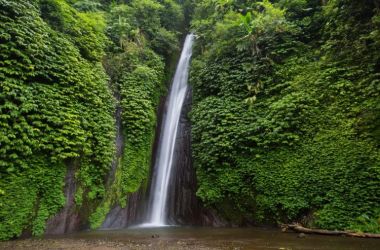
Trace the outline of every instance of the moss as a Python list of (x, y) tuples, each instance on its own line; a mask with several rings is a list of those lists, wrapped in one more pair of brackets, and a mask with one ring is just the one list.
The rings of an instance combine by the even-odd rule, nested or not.
[(111, 207), (111, 202), (107, 199), (99, 205), (96, 209), (94, 213), (91, 214), (89, 218), (90, 226), (91, 229), (95, 229), (99, 228), (102, 224)]

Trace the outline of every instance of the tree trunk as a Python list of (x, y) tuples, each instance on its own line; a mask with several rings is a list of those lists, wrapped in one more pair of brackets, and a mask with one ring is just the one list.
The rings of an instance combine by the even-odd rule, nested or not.
[(287, 231), (285, 230), (290, 229), (296, 232), (308, 234), (332, 235), (335, 236), (348, 236), (352, 237), (371, 238), (380, 238), (380, 234), (364, 233), (359, 233), (348, 231), (334, 231), (319, 229), (314, 229), (306, 228), (299, 224), (285, 224), (287, 225), (282, 225), (283, 231)]

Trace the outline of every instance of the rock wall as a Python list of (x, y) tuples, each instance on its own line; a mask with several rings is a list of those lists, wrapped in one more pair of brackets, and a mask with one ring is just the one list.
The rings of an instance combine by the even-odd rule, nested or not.
[(228, 223), (219, 218), (213, 210), (204, 208), (202, 202), (196, 197), (197, 183), (196, 172), (193, 165), (191, 146), (191, 125), (188, 114), (191, 110), (192, 100), (192, 90), (189, 86), (189, 89), (181, 113), (176, 141), (175, 156), (173, 163), (173, 175), (170, 183), (168, 199), (168, 208), (169, 222), (181, 225), (226, 226)]
[[(168, 219), (170, 223), (182, 225), (225, 226), (229, 224), (220, 218), (214, 211), (205, 208), (196, 196), (197, 187), (196, 174), (193, 165), (191, 149), (191, 124), (187, 115), (191, 109), (192, 97), (192, 92), (190, 88), (187, 94), (181, 114), (176, 141), (175, 158), (173, 162), (173, 174), (170, 181), (168, 200)], [(124, 209), (117, 205), (109, 212), (101, 228), (122, 228), (143, 223), (146, 218), (146, 213), (148, 210), (150, 182), (147, 189), (142, 188), (128, 197), (127, 205)], [(166, 98), (162, 98), (158, 110), (158, 122), (156, 130), (156, 138), (154, 144), (152, 155), (151, 174), (154, 174), (154, 163), (157, 151), (165, 108)]]
[[(191, 88), (187, 94), (181, 114), (176, 141), (175, 158), (173, 162), (173, 173), (170, 183), (168, 199), (168, 219), (170, 223), (182, 225), (215, 226), (226, 226), (230, 224), (222, 219), (213, 211), (204, 207), (201, 202), (196, 196), (197, 187), (196, 174), (193, 164), (191, 149), (191, 124), (187, 115), (191, 109), (192, 93)], [(118, 205), (114, 206), (107, 215), (105, 220), (101, 226), (102, 229), (111, 229), (124, 228), (132, 225), (136, 225), (144, 222), (148, 208), (148, 201), (150, 186), (150, 182), (147, 189), (142, 187), (128, 197), (127, 205), (124, 209)], [(46, 234), (62, 234), (80, 230), (88, 227), (84, 222), (88, 219), (82, 218), (83, 211), (76, 211), (75, 207), (74, 196), (76, 188), (74, 166), (68, 169), (65, 181), (65, 194), (67, 201), (65, 206), (60, 213), (48, 221), (47, 226)], [(158, 122), (156, 130), (156, 137), (152, 154), (151, 173), (153, 173), (154, 162), (156, 155), (165, 105), (166, 98), (162, 98), (158, 110)], [(121, 159), (123, 140), (121, 133), (121, 123), (117, 124), (118, 135), (116, 139), (117, 151), (117, 159)], [(108, 186), (112, 184), (117, 164), (117, 160), (112, 165), (112, 166), (107, 182)], [(120, 116), (120, 111), (116, 110), (116, 118)]]
[[(107, 215), (106, 218), (101, 227), (102, 229), (117, 228), (124, 228), (129, 226), (138, 224), (143, 223), (147, 209), (148, 203), (148, 197), (149, 193), (145, 187), (141, 187), (138, 191), (134, 193), (129, 195), (127, 203), (127, 207), (123, 208), (118, 205), (114, 206)], [(151, 164), (151, 168), (150, 172), (152, 173), (154, 165), (154, 159), (156, 158), (156, 154), (158, 146), (161, 127), (164, 109), (165, 107), (166, 97), (162, 97), (160, 101), (159, 105), (157, 109), (157, 124), (155, 134), (155, 139), (153, 147), (152, 157)], [(148, 186), (150, 186), (150, 182)]]
[(66, 199), (66, 204), (57, 215), (48, 220), (46, 227), (45, 234), (61, 234), (68, 233), (80, 230), (83, 225), (81, 225), (81, 221), (79, 213), (75, 210), (75, 193), (76, 189), (75, 174), (75, 169), (74, 165), (69, 164), (72, 165), (68, 167), (67, 173), (65, 179), (65, 185), (64, 192)]
[(191, 125), (188, 118), (188, 113), (191, 108), (191, 90), (189, 90), (186, 97), (181, 113), (176, 140), (175, 157), (173, 161), (173, 175), (171, 175), (168, 198), (168, 208), (169, 222), (179, 224), (201, 224), (201, 219), (200, 215), (201, 207), (196, 195), (196, 177), (192, 162), (191, 151)]

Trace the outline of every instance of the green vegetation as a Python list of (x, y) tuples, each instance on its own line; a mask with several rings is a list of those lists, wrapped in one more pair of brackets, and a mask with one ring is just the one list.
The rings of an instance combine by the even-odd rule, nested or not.
[(48, 1), (41, 1), (41, 6), (20, 0), (21, 1), (1, 1), (1, 23), (0, 72), (1, 145), (0, 220), (0, 235), (2, 239), (20, 235), (24, 229), (31, 229), (34, 235), (43, 233), (46, 220), (61, 208), (65, 202), (63, 195), (63, 180), (66, 170), (66, 165), (78, 168), (78, 179), (93, 199), (104, 196), (103, 176), (107, 172), (113, 156), (114, 124), (113, 113), (115, 102), (107, 85), (107, 77), (96, 58), (104, 45), (104, 37), (95, 34), (97, 28), (83, 16), (75, 15), (78, 30), (84, 29), (90, 36), (99, 37), (96, 43), (89, 43), (86, 36), (79, 37), (70, 30), (75, 13), (64, 1), (55, 1), (56, 5), (50, 5), (50, 19), (59, 14), (62, 18), (59, 25), (48, 25), (40, 16), (39, 7), (43, 8)]
[[(237, 0), (37, 0), (0, 0), (0, 240), (15, 238), (25, 232), (40, 235), (44, 233), (47, 220), (59, 212), (66, 202), (63, 192), (68, 168), (75, 171), (75, 208), (91, 228), (98, 228), (111, 208), (116, 205), (127, 206), (127, 195), (147, 186), (157, 117), (156, 110), (161, 96), (165, 94), (183, 33), (189, 24), (197, 36), (191, 72), (194, 104), (191, 112), (193, 153), (199, 186), (197, 193), (206, 206), (216, 209), (220, 215), (237, 224), (260, 223), (272, 224), (298, 221), (313, 227), (380, 233), (380, 100), (380, 5), (376, 0), (265, 0), (259, 1)], [(116, 145), (117, 129), (120, 124), (124, 143)], [(121, 110), (119, 123), (117, 110)]]
[[(96, 228), (100, 226), (112, 205), (118, 204), (125, 208), (127, 201), (127, 194), (135, 192), (141, 187), (145, 188), (148, 180), (151, 156), (156, 124), (156, 109), (160, 98), (165, 92), (165, 85), (167, 81), (164, 60), (168, 61), (178, 51), (179, 34), (177, 29), (183, 21), (182, 8), (173, 1), (167, 0), (161, 4), (156, 1), (148, 0), (136, 0), (127, 5), (123, 4), (111, 6), (109, 12), (107, 33), (113, 43), (109, 47), (108, 55), (105, 59), (105, 67), (111, 78), (113, 88), (120, 96), (119, 104), (122, 109), (122, 123), (124, 142), (124, 149), (115, 174), (115, 180), (111, 186), (105, 198), (90, 219), (91, 228)], [(170, 23), (164, 19), (170, 14), (176, 17), (175, 21)]]
[(192, 25), (198, 37), (191, 75), (195, 101), (191, 116), (193, 123), (193, 149), (199, 185), (198, 195), (208, 206), (216, 208), (221, 214), (238, 224), (250, 222), (277, 223), (300, 221), (307, 225), (329, 229), (345, 229), (369, 232), (380, 232), (380, 200), (379, 107), (380, 12), (379, 5), (372, 1), (337, 0), (331, 1), (267, 1), (204, 1), (197, 1)]
[[(146, 183), (150, 162), (156, 117), (155, 113), (159, 98), (165, 91), (166, 74), (164, 61), (178, 52), (178, 30), (183, 22), (182, 7), (173, 1), (166, 0), (161, 3), (152, 0), (132, 1), (128, 4), (97, 1), (42, 0), (38, 1), (16, 0), (8, 1), (0, 0), (0, 125), (0, 239), (7, 239), (19, 236), (23, 231), (31, 231), (35, 236), (44, 233), (46, 221), (63, 207), (65, 203), (63, 192), (65, 175), (68, 168), (74, 168), (77, 186), (75, 197), (77, 211), (83, 208), (90, 213), (88, 218), (92, 228), (100, 226), (109, 209), (116, 204), (126, 205), (126, 196)], [(119, 162), (114, 182), (110, 186), (106, 184), (116, 151), (115, 144), (116, 127), (115, 110), (119, 105), (122, 109), (122, 124), (125, 141), (122, 158)], [(170, 14), (178, 22), (171, 22), (165, 18)]]

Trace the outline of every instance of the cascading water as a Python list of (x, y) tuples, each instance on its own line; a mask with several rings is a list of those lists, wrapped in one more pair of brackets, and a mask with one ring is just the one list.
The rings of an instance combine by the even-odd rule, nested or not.
[(151, 227), (167, 226), (167, 200), (169, 183), (171, 178), (172, 172), (176, 138), (181, 111), (188, 88), (187, 85), (188, 80), (190, 59), (192, 54), (192, 47), (194, 38), (194, 34), (188, 34), (186, 38), (173, 81), (170, 93), (167, 101), (166, 112), (164, 115), (164, 120), (162, 126), (162, 132), (159, 141), (158, 152), (155, 161), (154, 172), (149, 200), (149, 205), (148, 212), (145, 223), (140, 226)]

